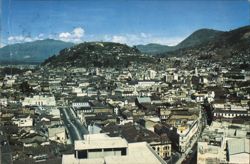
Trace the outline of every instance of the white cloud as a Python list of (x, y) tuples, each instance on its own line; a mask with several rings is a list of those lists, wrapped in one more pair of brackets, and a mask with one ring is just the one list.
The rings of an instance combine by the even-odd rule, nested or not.
[(55, 36), (51, 34), (50, 34), (46, 37), (50, 39), (55, 39)]
[(28, 37), (20, 35), (18, 36), (12, 36), (8, 37), (8, 42), (13, 43), (30, 42), (34, 40), (30, 37)]
[(157, 43), (159, 44), (172, 46), (176, 45), (182, 41), (185, 37), (172, 37), (158, 36), (151, 34), (142, 32), (137, 34), (127, 34), (107, 35), (100, 36), (94, 35), (86, 35), (85, 37), (85, 30), (81, 27), (77, 27), (72, 30), (73, 31), (67, 32), (67, 31), (59, 33), (49, 34), (44, 35), (46, 34), (41, 33), (36, 36), (31, 37), (29, 36), (24, 36), (20, 35), (16, 36), (10, 36), (8, 39), (8, 44), (20, 43), (25, 42), (29, 42), (37, 40), (42, 40), (46, 38), (60, 40), (68, 42), (78, 43), (83, 42), (83, 39), (87, 41), (97, 41), (99, 40), (112, 42), (116, 42), (129, 45), (131, 46), (134, 45), (142, 44)]
[(83, 37), (85, 32), (83, 28), (79, 27), (77, 28), (75, 28), (72, 33), (73, 33), (73, 36), (79, 38)]
[(43, 40), (44, 38), (44, 34), (40, 33), (39, 35), (33, 38), (33, 40)]
[(186, 38), (182, 37), (167, 37), (169, 38), (165, 37), (160, 38), (162, 37), (154, 37), (156, 38), (152, 38), (151, 40), (152, 42), (150, 43), (156, 43), (164, 45), (173, 46), (177, 45), (179, 43)]
[(41, 40), (45, 39), (45, 35), (41, 33), (38, 35), (33, 37), (29, 36), (19, 35), (14, 36), (10, 36), (7, 38), (8, 44), (22, 43), (27, 42), (31, 42), (37, 40)]
[(63, 38), (67, 39), (67, 38), (71, 37), (71, 34), (68, 32), (64, 32), (59, 34), (59, 38)]
[(111, 41), (114, 42), (123, 43), (127, 43), (127, 37), (123, 36), (119, 36), (115, 35), (116, 36), (113, 36)]
[(83, 28), (79, 27), (78, 27), (74, 29), (70, 32), (63, 32), (58, 35), (58, 39), (63, 41), (72, 42), (78, 43), (83, 41), (83, 38), (85, 34), (85, 30)]
[(116, 35), (105, 35), (104, 37), (104, 41), (109, 41), (113, 42), (124, 43), (129, 45), (133, 45), (144, 44), (154, 43), (171, 46), (174, 46), (181, 42), (185, 37), (162, 37), (154, 36), (150, 34), (142, 33), (138, 34), (134, 34)]
[(140, 36), (144, 38), (146, 38), (150, 36), (149, 34), (141, 33)]
[(7, 46), (3, 43), (0, 43), (0, 48), (5, 47), (3, 46)]
[(44, 35), (46, 34), (41, 33), (36, 36), (28, 36), (22, 35), (10, 36), (7, 38), (8, 44), (22, 43), (27, 42), (31, 42), (37, 40), (42, 40), (47, 38), (52, 39), (60, 40), (70, 42), (78, 43), (83, 41), (83, 36), (84, 38), (85, 33), (84, 29), (80, 27), (76, 27), (70, 32), (64, 32), (57, 34), (50, 34)]
[(38, 36), (39, 38), (43, 38), (44, 36), (43, 32), (42, 34), (41, 32)]

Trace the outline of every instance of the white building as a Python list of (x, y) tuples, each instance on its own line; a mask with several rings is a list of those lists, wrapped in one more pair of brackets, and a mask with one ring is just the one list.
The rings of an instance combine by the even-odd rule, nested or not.
[(196, 93), (194, 94), (196, 102), (202, 102), (206, 99), (207, 99), (209, 103), (210, 102), (214, 101), (215, 94), (213, 90), (212, 92), (205, 93), (207, 92), (203, 93)]
[(250, 112), (249, 107), (248, 105), (234, 104), (227, 103), (224, 103), (220, 104), (213, 104), (214, 110), (214, 117), (221, 117), (228, 118), (232, 118), (240, 116), (250, 116)]
[(250, 143), (250, 139), (243, 138), (239, 139), (237, 138), (233, 138), (235, 139), (229, 139), (227, 142), (228, 146), (227, 150), (228, 149), (229, 162), (228, 163), (248, 164), (250, 161)]
[(78, 87), (72, 87), (72, 93), (82, 93), (82, 88)]
[(148, 70), (148, 74), (150, 79), (154, 79), (156, 75), (157, 72), (153, 70)]
[(5, 106), (6, 107), (8, 103), (8, 99), (6, 98), (1, 98), (0, 101), (0, 106)]
[(177, 132), (179, 135), (179, 143), (180, 151), (183, 152), (184, 152), (190, 147), (191, 141), (197, 133), (198, 129), (198, 120), (190, 120), (192, 121), (188, 121), (185, 125), (181, 126), (178, 126), (177, 128)]
[(19, 127), (32, 127), (33, 125), (33, 118), (32, 118), (29, 116), (16, 116), (18, 117), (13, 117), (12, 119), (13, 123), (17, 125)]
[(159, 157), (155, 152), (146, 142), (134, 143), (128, 144), (126, 140), (120, 137), (109, 137), (105, 134), (92, 134), (84, 136), (85, 140), (75, 141), (75, 153), (70, 155), (63, 155), (62, 160), (62, 164), (101, 164), (142, 164), (149, 163), (156, 164), (167, 163)]
[(249, 163), (250, 158), (249, 145), (249, 137), (248, 132), (249, 134), (250, 129), (249, 125), (239, 124), (233, 124), (229, 122), (218, 122), (214, 121), (211, 126), (207, 126), (204, 130), (202, 135), (198, 142), (197, 151), (197, 163), (201, 164), (212, 163)]
[(93, 112), (94, 111), (89, 102), (75, 102), (73, 103), (72, 104), (72, 108), (73, 106), (72, 110), (73, 109), (77, 116), (81, 121), (81, 122), (85, 122), (85, 115), (92, 114)]
[(178, 73), (174, 73), (173, 76), (173, 80), (179, 81), (178, 80), (178, 76), (179, 78)]
[(117, 118), (119, 123), (117, 124), (122, 125), (124, 125), (128, 123), (133, 123), (134, 121), (132, 116), (127, 118), (126, 119), (120, 116), (120, 117)]
[(89, 102), (84, 102), (78, 101), (80, 102), (73, 102), (72, 105), (73, 108), (83, 108), (81, 107), (86, 108), (84, 107), (89, 108), (90, 108), (90, 106)]
[(38, 95), (31, 97), (27, 97), (23, 100), (22, 105), (23, 106), (56, 106), (56, 104), (55, 97), (53, 96), (47, 96)]
[(16, 76), (14, 75), (15, 76), (10, 75), (6, 75), (4, 78), (3, 85), (8, 87), (12, 87), (16, 80)]
[(156, 84), (156, 82), (154, 81), (138, 81), (138, 85), (136, 86), (141, 87), (150, 87)]
[(65, 143), (66, 139), (67, 140), (66, 136), (66, 132), (65, 127), (61, 126), (59, 127), (49, 127), (48, 130), (48, 134), (49, 140), (55, 141), (61, 143)]

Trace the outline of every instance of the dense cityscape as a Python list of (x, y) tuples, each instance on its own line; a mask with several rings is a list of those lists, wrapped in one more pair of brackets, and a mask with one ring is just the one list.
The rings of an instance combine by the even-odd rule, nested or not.
[[(6, 65), (1, 67), (1, 96), (0, 100), (1, 138), (1, 159), (11, 163), (23, 163), (39, 161), (44, 161), (52, 163), (89, 163), (116, 163), (118, 159), (121, 163), (135, 163), (139, 160), (143, 163), (207, 163), (244, 163), (249, 160), (249, 140), (250, 134), (249, 119), (250, 115), (249, 104), (249, 84), (250, 76), (248, 54), (239, 59), (231, 58), (226, 61), (215, 61), (200, 59), (196, 56), (162, 58), (140, 54), (139, 58), (149, 58), (146, 62), (140, 62), (132, 61), (125, 67), (116, 66), (112, 67), (107, 66), (97, 67), (92, 66), (84, 67), (75, 67), (65, 62), (62, 66), (53, 67), (46, 62), (42, 65)], [(120, 57), (125, 56), (133, 57), (138, 54), (125, 54), (121, 47), (130, 48), (125, 45), (110, 43), (93, 42), (81, 47), (88, 50), (89, 46), (114, 46), (115, 50), (109, 51), (110, 54), (118, 53)], [(75, 52), (73, 47), (66, 50)], [(91, 51), (92, 56), (98, 52)]]
[[(0, 164), (168, 164), (225, 164), (249, 164), (250, 157), (250, 26), (242, 9), (250, 2), (243, 0), (236, 2), (215, 0), (212, 5), (210, 1), (195, 1), (189, 0), (190, 4), (179, 1), (113, 1), (62, 1), (56, 0), (43, 2), (32, 0), (28, 2), (13, 0), (13, 2), (0, 0), (0, 18), (3, 11), (3, 18), (0, 23)], [(175, 38), (179, 32), (182, 38)], [(8, 31), (1, 31), (8, 26)], [(233, 12), (236, 9), (243, 12)]]

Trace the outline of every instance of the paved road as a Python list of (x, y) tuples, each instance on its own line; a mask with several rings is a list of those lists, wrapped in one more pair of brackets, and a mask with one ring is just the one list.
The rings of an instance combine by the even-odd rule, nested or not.
[[(200, 120), (199, 119), (199, 123), (197, 135), (195, 135), (191, 141), (190, 147), (187, 149), (185, 153), (183, 153), (176, 163), (179, 164), (184, 163), (188, 163), (192, 160), (193, 161), (195, 161), (197, 150), (197, 144), (198, 140), (202, 133), (204, 128), (206, 125), (206, 116), (202, 108), (201, 111), (201, 116), (202, 116)], [(188, 157), (189, 155), (189, 159)], [(190, 153), (191, 152), (193, 153)]]
[(70, 108), (70, 110), (69, 110), (72, 115), (75, 119), (74, 123), (75, 121), (75, 125), (79, 130), (80, 128), (83, 134), (88, 134), (89, 133), (87, 127), (82, 124), (80, 120), (76, 115), (73, 109), (74, 108)]
[(7, 136), (5, 136), (1, 134), (0, 135), (0, 164), (11, 164), (12, 162), (12, 158), (10, 146), (8, 141), (6, 137)]
[(77, 118), (72, 110), (73, 109), (71, 109), (67, 107), (62, 107), (64, 108), (60, 108), (61, 116), (67, 129), (68, 130), (71, 142), (72, 143), (74, 143), (75, 140), (82, 140), (84, 135), (84, 134), (88, 134), (88, 131), (86, 127), (80, 123), (79, 119)]

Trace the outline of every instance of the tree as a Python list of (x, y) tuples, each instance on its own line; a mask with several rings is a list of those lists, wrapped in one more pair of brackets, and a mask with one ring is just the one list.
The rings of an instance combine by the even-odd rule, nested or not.
[(207, 124), (210, 126), (213, 120), (213, 108), (211, 104), (209, 103), (207, 99), (204, 100), (203, 108), (207, 118)]
[(20, 85), (20, 89), (22, 93), (23, 91), (23, 93), (28, 95), (33, 92), (33, 88), (31, 87), (27, 81), (22, 82)]

